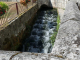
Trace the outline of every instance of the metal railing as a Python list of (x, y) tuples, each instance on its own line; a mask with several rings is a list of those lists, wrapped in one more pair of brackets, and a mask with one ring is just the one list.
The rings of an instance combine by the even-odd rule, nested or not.
[(36, 4), (37, 1), (36, 0), (32, 0), (25, 6), (23, 5), (19, 2), (9, 5), (9, 8), (4, 15), (0, 16), (0, 26), (7, 22), (9, 22), (13, 20), (13, 19), (17, 17), (21, 14), (22, 14), (29, 9)]

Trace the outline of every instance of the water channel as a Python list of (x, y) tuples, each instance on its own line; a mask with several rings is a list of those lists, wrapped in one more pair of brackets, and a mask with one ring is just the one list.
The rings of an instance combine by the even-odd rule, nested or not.
[[(56, 20), (57, 22), (57, 10), (53, 9), (48, 9), (50, 10), (42, 10), (38, 13), (37, 20), (36, 20), (34, 25), (33, 26), (30, 37), (25, 39), (25, 43), (23, 45), (22, 51), (30, 52), (43, 53), (50, 53), (52, 49), (52, 46), (50, 38), (56, 29), (57, 24)], [(27, 49), (26, 47), (28, 44), (29, 48)]]

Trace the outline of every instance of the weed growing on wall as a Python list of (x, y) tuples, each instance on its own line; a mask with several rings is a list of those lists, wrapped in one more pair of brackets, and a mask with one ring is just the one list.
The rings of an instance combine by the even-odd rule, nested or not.
[(58, 14), (57, 19), (57, 32), (59, 30), (60, 22), (60, 18)]
[(60, 18), (58, 14), (57, 19), (57, 27), (52, 36), (50, 40), (51, 40), (52, 45), (54, 45), (55, 40), (59, 29), (60, 23)]

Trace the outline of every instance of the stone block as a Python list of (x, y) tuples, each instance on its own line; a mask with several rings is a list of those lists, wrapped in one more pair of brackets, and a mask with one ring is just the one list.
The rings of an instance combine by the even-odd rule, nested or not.
[(73, 20), (80, 21), (80, 12), (76, 3), (72, 2), (68, 2), (68, 3), (65, 10), (63, 17), (61, 21), (61, 23), (63, 23), (67, 21), (68, 20)]

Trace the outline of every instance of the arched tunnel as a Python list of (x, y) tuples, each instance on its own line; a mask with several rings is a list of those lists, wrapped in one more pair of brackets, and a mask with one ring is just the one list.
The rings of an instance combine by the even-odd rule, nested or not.
[(54, 8), (47, 6), (49, 5), (44, 4), (42, 5), (41, 6), (39, 10), (47, 10), (52, 9)]

